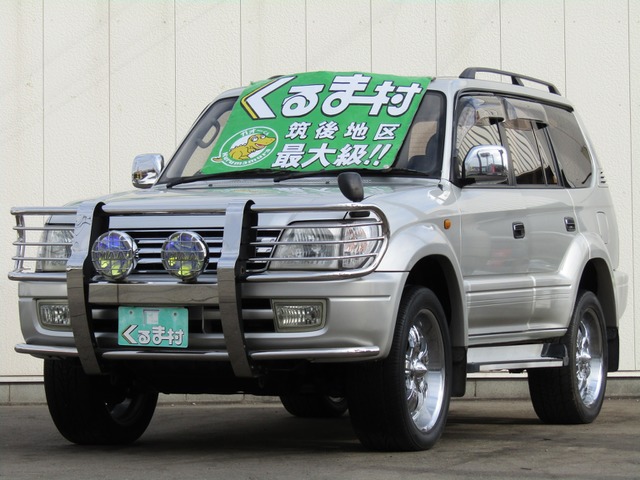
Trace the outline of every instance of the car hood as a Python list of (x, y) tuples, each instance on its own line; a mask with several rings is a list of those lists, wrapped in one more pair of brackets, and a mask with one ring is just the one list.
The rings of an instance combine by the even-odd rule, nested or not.
[[(253, 201), (257, 207), (317, 206), (353, 203), (342, 194), (335, 179), (314, 178), (276, 183), (269, 179), (221, 181), (211, 182), (205, 184), (180, 186), (168, 189), (162, 186), (144, 190), (136, 190), (108, 195), (94, 200), (105, 204), (105, 210), (129, 214), (142, 213), (162, 213), (176, 211), (183, 213), (202, 211), (225, 210), (230, 203), (235, 202)], [(363, 178), (365, 198), (359, 203), (380, 206), (393, 224), (397, 219), (403, 223), (410, 221), (406, 215), (424, 218), (425, 211), (431, 210), (446, 203), (447, 191), (438, 181), (396, 178), (391, 179)], [(292, 222), (302, 214), (279, 215), (279, 221)], [(342, 217), (345, 212), (337, 212), (332, 218)]]

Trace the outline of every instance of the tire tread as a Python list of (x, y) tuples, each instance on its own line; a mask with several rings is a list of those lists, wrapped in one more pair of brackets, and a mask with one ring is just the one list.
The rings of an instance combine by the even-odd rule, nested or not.
[(447, 376), (442, 417), (438, 425), (426, 436), (417, 435), (415, 426), (406, 412), (406, 404), (404, 379), (400, 379), (397, 372), (404, 370), (404, 356), (405, 334), (401, 319), (408, 321), (411, 309), (427, 302), (436, 312), (442, 323), (441, 327), (445, 345), (449, 376), (451, 371), (451, 354), (445, 315), (437, 298), (431, 290), (417, 286), (408, 286), (405, 290), (398, 312), (398, 322), (394, 334), (392, 351), (388, 357), (383, 360), (352, 365), (348, 385), (348, 396), (352, 423), (355, 431), (362, 444), (368, 449), (382, 451), (417, 451), (431, 448), (439, 438), (446, 422), (450, 395), (451, 379)]
[(580, 424), (591, 423), (597, 416), (600, 410), (604, 396), (606, 387), (607, 343), (604, 325), (600, 325), (602, 334), (603, 362), (605, 370), (599, 398), (593, 408), (586, 408), (581, 401), (576, 383), (574, 368), (571, 362), (575, 362), (573, 354), (575, 348), (573, 344), (580, 313), (585, 305), (591, 305), (598, 313), (601, 322), (604, 322), (604, 316), (597, 297), (591, 291), (581, 290), (578, 294), (574, 311), (568, 330), (561, 342), (566, 345), (569, 356), (569, 365), (561, 367), (532, 369), (528, 371), (528, 382), (531, 400), (536, 414), (542, 422), (552, 424)]
[(116, 421), (111, 415), (107, 408), (102, 394), (105, 390), (105, 384), (109, 377), (90, 376), (85, 374), (78, 360), (44, 360), (44, 383), (47, 402), (51, 416), (58, 430), (65, 438), (73, 443), (85, 445), (102, 445), (131, 443), (139, 438), (145, 431), (154, 413), (158, 395), (157, 392), (138, 392), (135, 400), (136, 404), (135, 410), (125, 422)]

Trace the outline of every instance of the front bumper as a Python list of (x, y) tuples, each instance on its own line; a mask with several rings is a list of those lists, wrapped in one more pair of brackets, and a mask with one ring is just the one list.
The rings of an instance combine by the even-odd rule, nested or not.
[[(395, 318), (406, 272), (375, 272), (362, 278), (335, 281), (247, 283), (239, 284), (241, 305), (239, 323), (264, 325), (257, 328), (240, 328), (239, 342), (236, 346), (249, 362), (249, 372), (235, 364), (229, 348), (230, 342), (237, 341), (234, 334), (228, 335), (222, 322), (223, 311), (220, 307), (220, 290), (218, 284), (120, 284), (98, 283), (88, 285), (88, 303), (91, 314), (86, 327), (69, 332), (44, 329), (37, 320), (37, 304), (39, 300), (65, 298), (67, 285), (49, 282), (20, 282), (20, 311), (22, 331), (27, 343), (16, 345), (16, 351), (39, 357), (80, 357), (84, 351), (94, 356), (98, 369), (86, 373), (103, 373), (109, 369), (110, 362), (152, 360), (230, 362), (237, 376), (248, 377), (259, 362), (278, 360), (304, 360), (312, 362), (343, 362), (384, 358), (388, 353), (395, 325)], [(118, 305), (155, 307), (172, 306), (187, 307), (194, 318), (190, 318), (189, 348), (180, 351), (158, 348), (122, 347), (117, 344), (117, 309)], [(270, 305), (273, 299), (301, 300), (322, 299), (326, 305), (326, 321), (323, 329), (306, 332), (285, 333), (272, 331), (273, 315)], [(84, 337), (82, 331), (89, 331), (91, 335)]]
[[(25, 215), (47, 213), (41, 209), (15, 209), (19, 238), (13, 279), (20, 280), (20, 306), (22, 329), (27, 343), (16, 347), (17, 351), (43, 357), (77, 356), (87, 374), (107, 373), (112, 362), (124, 360), (196, 360), (229, 362), (236, 377), (252, 377), (256, 375), (255, 365), (260, 361), (296, 359), (335, 362), (381, 358), (387, 355), (393, 336), (395, 317), (406, 275), (402, 272), (384, 273), (375, 271), (387, 245), (389, 230), (385, 215), (377, 206), (356, 204), (282, 207), (257, 207), (250, 201), (233, 201), (224, 208), (187, 205), (167, 211), (151, 206), (141, 210), (141, 205), (120, 207), (99, 202), (86, 202), (73, 209), (55, 210), (51, 214), (74, 213), (75, 224), (70, 256), (67, 262), (66, 279), (27, 271), (24, 264), (39, 258), (24, 253), (40, 244), (26, 240)], [(100, 234), (119, 225), (141, 224), (148, 230), (158, 222), (175, 226), (180, 220), (192, 224), (194, 216), (216, 225), (222, 232), (216, 271), (199, 283), (183, 283), (165, 278), (128, 279), (125, 283), (106, 283), (97, 278), (89, 257), (90, 246)], [(260, 215), (275, 219), (284, 213), (295, 212), (340, 220), (356, 212), (371, 214), (375, 225), (380, 225), (379, 249), (362, 268), (346, 271), (315, 271), (273, 272), (266, 268), (256, 271), (246, 268), (259, 258), (251, 258), (252, 246), (266, 245), (255, 241)], [(178, 351), (173, 349), (128, 347), (118, 345), (118, 306), (163, 307), (187, 307), (189, 314), (189, 347)], [(290, 333), (276, 332), (273, 328), (272, 300), (300, 301), (321, 300), (326, 309), (324, 327), (315, 331)], [(38, 301), (44, 299), (67, 299), (72, 332), (48, 331), (38, 323)]]

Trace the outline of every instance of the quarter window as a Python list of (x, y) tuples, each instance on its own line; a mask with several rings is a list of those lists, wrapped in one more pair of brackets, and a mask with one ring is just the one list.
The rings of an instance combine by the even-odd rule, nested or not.
[(546, 110), (548, 115), (548, 131), (560, 169), (560, 176), (565, 186), (572, 188), (583, 188), (588, 186), (592, 179), (592, 161), (587, 144), (574, 115), (570, 112), (561, 108), (548, 106)]

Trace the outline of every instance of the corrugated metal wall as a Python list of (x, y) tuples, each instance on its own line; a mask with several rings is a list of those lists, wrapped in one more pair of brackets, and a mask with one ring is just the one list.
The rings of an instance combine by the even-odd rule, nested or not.
[[(327, 0), (0, 0), (0, 155), (3, 177), (0, 193), (0, 272), (11, 270), (12, 217), (7, 212), (12, 205), (59, 205), (75, 199), (129, 189), (130, 163), (137, 153), (156, 152), (169, 156), (200, 110), (221, 90), (276, 74), (317, 70), (359, 70), (406, 74), (458, 75), (466, 66), (487, 66), (520, 72), (552, 81), (576, 104), (596, 146), (615, 198), (621, 234), (622, 265), (634, 281), (622, 327), (622, 369), (640, 371), (640, 313), (640, 277), (640, 261), (633, 253), (640, 250), (640, 198), (632, 186), (640, 183), (640, 168), (631, 166), (640, 162), (640, 1), (633, 0)], [(1, 274), (0, 297), (2, 308), (0, 344), (0, 377), (40, 374), (40, 362), (13, 353), (13, 345), (21, 340), (17, 317), (17, 286)]]

